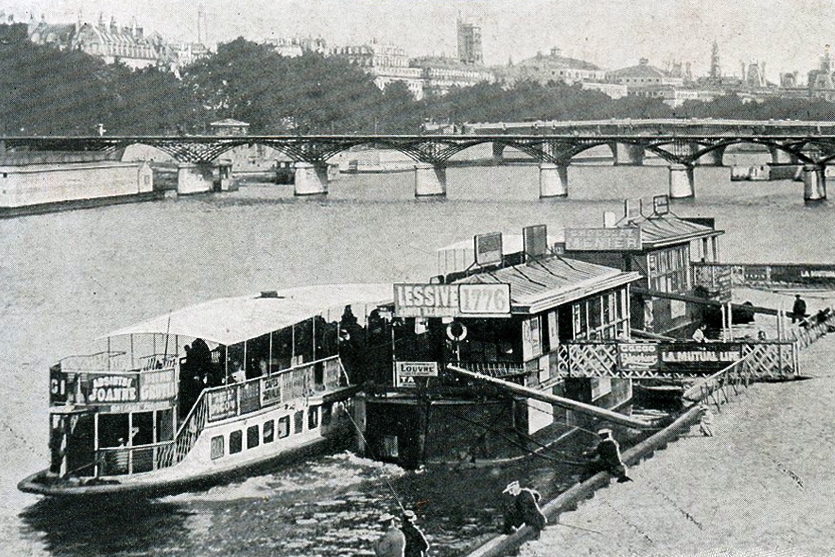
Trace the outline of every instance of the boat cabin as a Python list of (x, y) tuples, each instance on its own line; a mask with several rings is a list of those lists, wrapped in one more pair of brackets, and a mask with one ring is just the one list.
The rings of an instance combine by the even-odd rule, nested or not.
[[(516, 435), (535, 436), (556, 424), (563, 429), (571, 418), (568, 412), (537, 401), (507, 395), (447, 369), (448, 364), (612, 409), (631, 399), (630, 381), (606, 378), (566, 379), (558, 376), (559, 354), (566, 343), (579, 339), (629, 339), (629, 285), (640, 278), (638, 274), (552, 254), (547, 247), (545, 226), (526, 229), (524, 263), (504, 267), (500, 235), (484, 235), (475, 237), (476, 268), (425, 284), (395, 284), (390, 336), (393, 345), (389, 375), (376, 377), (377, 389), (369, 389), (366, 404), (367, 439), (371, 456), (411, 466), (434, 460), (455, 460), (457, 452), (478, 445), (479, 454), (496, 458), (520, 453)], [(494, 249), (485, 259), (486, 249)]]
[[(201, 433), (221, 423), (228, 428), (212, 438), (205, 472), (225, 467), (222, 459), (298, 433), (307, 445), (327, 431), (336, 400), (343, 401), (362, 371), (351, 358), (359, 349), (356, 339), (364, 338), (370, 312), (391, 299), (391, 284), (314, 286), (215, 300), (169, 313), (106, 335), (107, 349), (96, 354), (64, 358), (50, 369), (50, 476), (58, 478), (83, 478), (130, 475), (170, 468), (185, 460), (200, 441)], [(285, 410), (288, 416), (267, 420), (269, 408)], [(248, 416), (261, 416), (256, 426), (246, 422)]]
[(701, 263), (718, 262), (718, 238), (725, 231), (715, 229), (713, 218), (681, 218), (670, 213), (667, 196), (655, 196), (651, 214), (644, 216), (640, 205), (627, 202), (624, 217), (618, 222), (603, 228), (566, 228), (564, 244), (558, 247), (566, 256), (641, 274), (641, 279), (632, 290), (632, 306), (631, 324), (634, 334), (662, 335), (670, 337), (689, 338), (693, 331), (705, 318), (702, 300), (709, 299), (724, 302), (730, 301), (730, 272), (722, 273), (714, 267), (700, 267)]

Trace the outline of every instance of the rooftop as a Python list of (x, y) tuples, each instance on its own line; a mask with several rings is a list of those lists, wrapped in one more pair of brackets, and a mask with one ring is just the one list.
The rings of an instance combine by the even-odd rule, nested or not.
[(624, 272), (613, 268), (559, 256), (546, 256), (523, 264), (468, 276), (455, 283), (509, 283), (513, 313), (536, 313), (638, 280), (640, 275), (634, 272)]

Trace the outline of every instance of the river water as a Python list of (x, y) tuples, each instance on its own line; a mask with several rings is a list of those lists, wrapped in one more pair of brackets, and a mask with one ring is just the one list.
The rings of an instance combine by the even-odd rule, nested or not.
[[(0, 555), (91, 557), (97, 555), (192, 555), (293, 556), (370, 554), (370, 541), (379, 534), (374, 519), (383, 510), (395, 511), (392, 488), (408, 506), (418, 508), (436, 555), (454, 555), (498, 529), (501, 487), (518, 477), (551, 494), (574, 479), (548, 462), (536, 461), (510, 468), (408, 472), (345, 454), (328, 456), (239, 483), (131, 506), (83, 508), (16, 492), (16, 482), (47, 464), (47, 367), (61, 357), (89, 350), (92, 338), (138, 320), (209, 299), (314, 283), (405, 281), (423, 281), (436, 272), (435, 249), (486, 231), (518, 232), (525, 226), (544, 223), (553, 228), (602, 225), (603, 211), (621, 212), (624, 197), (649, 199), (667, 191), (667, 169), (661, 166), (625, 167), (575, 165), (569, 169), (570, 199), (538, 200), (538, 169), (534, 166), (449, 168), (446, 200), (415, 200), (411, 173), (344, 176), (332, 183), (326, 199), (294, 199), (291, 186), (249, 185), (231, 193), (0, 220), (0, 282), (3, 286), (0, 331)], [(696, 169), (696, 199), (672, 204), (676, 215), (713, 217), (726, 234), (720, 240), (722, 260), (740, 262), (832, 262), (835, 258), (835, 237), (831, 230), (833, 211), (831, 204), (804, 205), (801, 182), (729, 182), (729, 168)]]

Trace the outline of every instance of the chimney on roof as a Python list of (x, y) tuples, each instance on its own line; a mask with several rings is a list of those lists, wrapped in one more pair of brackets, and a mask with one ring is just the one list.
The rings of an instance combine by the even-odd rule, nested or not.
[(640, 58), (639, 61), (639, 65), (644, 66), (648, 65), (649, 61), (647, 58)]
[(551, 56), (558, 57), (562, 57), (562, 53), (561, 49), (556, 47), (552, 47), (551, 52)]

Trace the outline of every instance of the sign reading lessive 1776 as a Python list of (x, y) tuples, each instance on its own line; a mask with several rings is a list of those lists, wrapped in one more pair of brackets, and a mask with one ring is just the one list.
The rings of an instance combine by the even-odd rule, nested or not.
[(394, 284), (395, 316), (402, 317), (509, 317), (511, 308), (509, 284)]

